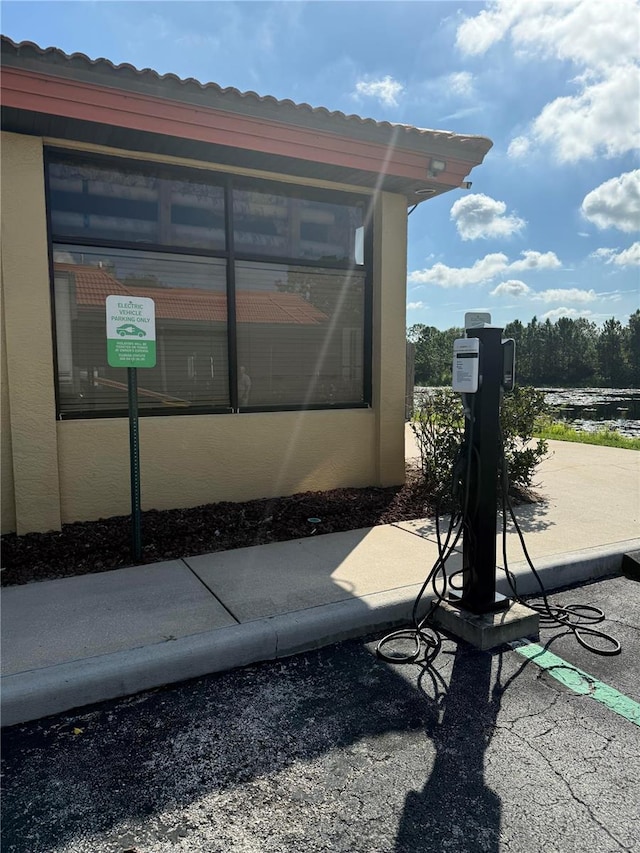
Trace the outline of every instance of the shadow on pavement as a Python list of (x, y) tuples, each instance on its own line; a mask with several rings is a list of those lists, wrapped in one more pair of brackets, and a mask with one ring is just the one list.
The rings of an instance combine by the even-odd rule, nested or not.
[(456, 651), (450, 681), (443, 704), (444, 710), (441, 722), (429, 733), (436, 751), (436, 756), (431, 773), (422, 791), (408, 793), (394, 848), (397, 853), (441, 853), (445, 850), (454, 850), (458, 853), (496, 853), (499, 849), (501, 814), (501, 799), (484, 783), (484, 765), (485, 751), (491, 739), (500, 705), (501, 691), (491, 689), (492, 655), (459, 644)]
[[(549, 519), (549, 510), (548, 503), (544, 501), (531, 504), (520, 504), (514, 507), (514, 511), (520, 527), (523, 533), (541, 532), (554, 526), (558, 523)], [(502, 521), (502, 516), (499, 512), (498, 517), (499, 531), (501, 531)], [(510, 530), (514, 529), (512, 522), (508, 517), (508, 525)]]
[[(375, 850), (375, 836), (363, 838), (365, 829), (375, 832), (375, 824), (353, 823), (353, 804), (365, 799), (382, 815), (390, 782), (384, 775), (387, 761), (397, 767), (407, 785), (433, 760), (435, 744), (436, 761), (424, 791), (408, 796), (397, 837), (396, 851), (443, 851), (442, 839), (469, 839), (469, 846), (456, 845), (456, 851), (496, 850), (500, 823), (500, 801), (483, 783), (483, 755), (499, 705), (488, 695), (492, 656), (466, 648), (457, 651), (447, 695), (441, 689), (448, 679), (410, 667), (401, 672), (376, 659), (369, 644), (353, 641), (264, 666), (254, 666), (116, 702), (108, 702), (80, 714), (67, 714), (4, 731), (3, 852), (83, 849), (89, 838), (95, 851), (127, 848), (155, 849), (192, 833), (195, 810), (206, 808), (217, 850), (225, 850), (225, 833), (233, 832), (233, 820), (245, 820), (239, 801), (253, 814), (252, 797), (261, 797), (257, 817), (283, 808), (314, 832), (308, 818), (320, 806), (339, 816), (331, 835), (306, 849)], [(451, 652), (438, 661), (442, 673), (450, 672)], [(402, 769), (418, 748), (414, 771)], [(401, 796), (392, 812), (399, 817), (403, 809)], [(273, 793), (263, 800), (265, 783)], [(263, 824), (251, 831), (264, 832)]]

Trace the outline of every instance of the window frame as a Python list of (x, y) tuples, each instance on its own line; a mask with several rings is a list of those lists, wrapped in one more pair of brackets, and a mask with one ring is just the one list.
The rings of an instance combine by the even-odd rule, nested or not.
[[(227, 349), (230, 406), (221, 407), (197, 406), (173, 409), (145, 407), (138, 412), (141, 417), (187, 416), (252, 412), (303, 411), (370, 408), (372, 404), (373, 278), (373, 212), (374, 196), (280, 181), (175, 164), (52, 146), (44, 148), (44, 182), (53, 349), (54, 387), (57, 420), (67, 420), (128, 417), (127, 410), (109, 409), (80, 412), (64, 412), (61, 405), (59, 384), (54, 264), (54, 245), (84, 246), (106, 249), (119, 249), (208, 258), (219, 258), (226, 261)], [(327, 270), (360, 270), (364, 272), (362, 400), (350, 402), (238, 406), (237, 378), (238, 370), (236, 296), (236, 261), (269, 264), (287, 264)], [(114, 168), (129, 168), (143, 175), (179, 180), (193, 179), (223, 189), (225, 229), (225, 249), (209, 249), (139, 241), (112, 240), (53, 232), (49, 166), (52, 160)], [(336, 204), (363, 205), (364, 248), (362, 265), (352, 261), (321, 260), (237, 251), (234, 242), (233, 189), (270, 193)]]

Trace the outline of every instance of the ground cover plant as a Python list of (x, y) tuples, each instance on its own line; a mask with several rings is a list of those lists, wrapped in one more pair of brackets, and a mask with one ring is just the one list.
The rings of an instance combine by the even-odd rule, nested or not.
[[(142, 513), (143, 562), (147, 563), (218, 551), (264, 544), (426, 517), (434, 512), (432, 502), (417, 471), (408, 468), (406, 483), (401, 486), (385, 488), (341, 489), (239, 503), (223, 502), (191, 508), (159, 511), (151, 510)], [(2, 571), (0, 575), (3, 586), (109, 570), (132, 564), (130, 519), (128, 515), (94, 521), (65, 524), (61, 531), (22, 535), (8, 534), (2, 537)]]
[(625, 436), (611, 429), (601, 429), (591, 432), (576, 430), (561, 422), (555, 422), (549, 418), (541, 418), (536, 423), (534, 433), (536, 437), (547, 440), (557, 440), (635, 450), (640, 450), (640, 438)]

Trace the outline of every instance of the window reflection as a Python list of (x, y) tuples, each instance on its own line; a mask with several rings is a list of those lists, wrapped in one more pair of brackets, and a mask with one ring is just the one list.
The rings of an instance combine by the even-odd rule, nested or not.
[(61, 410), (68, 413), (90, 410), (116, 410), (126, 407), (127, 395), (126, 369), (109, 367), (107, 361), (105, 307), (108, 295), (145, 296), (154, 300), (156, 317), (157, 367), (139, 371), (139, 400), (141, 408), (159, 408), (201, 406), (226, 407), (230, 405), (228, 382), (226, 279), (224, 260), (164, 254), (66, 246), (54, 248), (54, 271), (59, 393)]
[(238, 263), (236, 269), (237, 294), (236, 298), (238, 359), (251, 380), (251, 406), (359, 403), (363, 401), (363, 359), (364, 273), (360, 271), (339, 271), (288, 265)]
[(110, 169), (100, 166), (53, 161), (49, 167), (49, 188), (52, 229), (54, 233), (70, 236), (210, 249), (225, 249), (224, 195), (221, 187), (189, 180), (176, 180), (152, 176), (133, 171)]
[(363, 224), (363, 210), (361, 206), (330, 203), (315, 200), (247, 190), (234, 190), (234, 240), (237, 253), (268, 255), (315, 260), (363, 262), (356, 255), (357, 235)]

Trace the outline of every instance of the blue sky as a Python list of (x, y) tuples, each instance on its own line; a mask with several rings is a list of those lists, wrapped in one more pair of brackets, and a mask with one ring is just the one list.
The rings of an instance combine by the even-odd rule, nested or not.
[(423, 323), (443, 328), (462, 324), (465, 310), (489, 310), (495, 323), (561, 316), (584, 316), (599, 324), (611, 316), (623, 322), (640, 306), (640, 86), (640, 0), (498, 0), (494, 2), (316, 2), (6, 2), (2, 4), (2, 32), (12, 38), (157, 70), (368, 117), (416, 126), (489, 136), (495, 144), (482, 165), (471, 172), (472, 189), (456, 190), (420, 205), (409, 217), (407, 325)]

